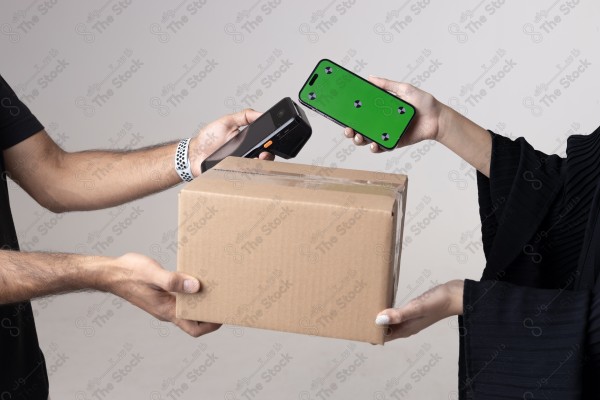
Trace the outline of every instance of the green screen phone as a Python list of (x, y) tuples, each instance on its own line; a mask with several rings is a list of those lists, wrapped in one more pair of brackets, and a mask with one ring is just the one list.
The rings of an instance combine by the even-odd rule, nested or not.
[(306, 81), (299, 93), (299, 101), (304, 105), (345, 127), (349, 127), (366, 138), (376, 143), (385, 150), (394, 149), (415, 114), (415, 108), (407, 102), (376, 86), (359, 76), (329, 60), (323, 58), (317, 65)]

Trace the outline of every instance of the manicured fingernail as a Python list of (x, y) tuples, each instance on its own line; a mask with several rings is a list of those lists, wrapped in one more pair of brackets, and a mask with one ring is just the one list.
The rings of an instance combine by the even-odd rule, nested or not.
[(362, 141), (360, 136), (359, 135), (355, 135), (354, 137), (354, 141), (356, 144), (360, 144), (361, 142)]
[(388, 325), (390, 321), (390, 320), (389, 316), (384, 314), (385, 315), (379, 315), (376, 317), (375, 324), (380, 325)]
[(199, 289), (199, 283), (197, 280), (187, 279), (185, 279), (183, 284), (184, 292), (189, 293), (194, 293), (198, 291)]
[(372, 151), (376, 151), (377, 149), (377, 144), (375, 143), (371, 143), (371, 145), (370, 146)]

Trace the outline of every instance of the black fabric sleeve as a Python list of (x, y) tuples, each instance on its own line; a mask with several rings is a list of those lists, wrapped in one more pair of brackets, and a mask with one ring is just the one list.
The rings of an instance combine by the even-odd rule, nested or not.
[(560, 180), (562, 159), (555, 155), (549, 156), (535, 149), (522, 137), (513, 140), (490, 131), (492, 138), (492, 149), (489, 178), (479, 172), (477, 174), (478, 192), (480, 211), (480, 216), (482, 223), (482, 236), (484, 252), (487, 258), (499, 225), (510, 221), (513, 204), (507, 204), (510, 200), (525, 204), (529, 210), (529, 203), (533, 204), (530, 210), (535, 213), (540, 210), (535, 205), (535, 200), (548, 194), (544, 187), (550, 189), (551, 183)]
[(589, 393), (600, 393), (600, 283), (597, 283), (592, 295), (591, 308), (587, 332), (586, 365), (586, 369), (584, 372), (584, 385)]
[(561, 183), (564, 178), (562, 168), (564, 160), (556, 155), (549, 156), (536, 150), (522, 137), (514, 140), (489, 132), (492, 136), (492, 149), (489, 178), (480, 173), (477, 174), (478, 190), (483, 248), (487, 263), (482, 279), (497, 279), (510, 263), (523, 252), (524, 245), (532, 238), (550, 209), (551, 205), (562, 187)]
[(19, 100), (15, 93), (5, 80), (0, 75), (0, 150), (6, 149), (24, 140), (43, 129), (43, 126), (31, 112), (28, 107)]
[[(477, 282), (465, 280), (461, 340), (465, 367), (459, 384), (462, 399), (581, 399), (583, 394), (582, 384), (584, 356), (589, 356), (589, 346), (586, 342), (588, 330), (599, 329), (598, 317), (589, 316), (590, 303), (598, 303), (598, 297), (592, 298), (591, 291), (577, 291), (525, 288), (498, 281), (487, 281)], [(589, 317), (594, 321), (588, 328)]]

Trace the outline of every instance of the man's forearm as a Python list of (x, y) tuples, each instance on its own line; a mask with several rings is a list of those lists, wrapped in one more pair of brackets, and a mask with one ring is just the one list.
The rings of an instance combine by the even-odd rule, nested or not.
[[(163, 190), (182, 181), (175, 169), (175, 157), (178, 143), (170, 143), (132, 151), (86, 151), (70, 153), (63, 151), (44, 130), (3, 151), (6, 169), (10, 177), (20, 185), (41, 205), (55, 212), (99, 209), (118, 205)], [(240, 128), (253, 122), (261, 113), (247, 109), (240, 112), (223, 116), (204, 127), (189, 141), (188, 156), (192, 176), (200, 175), (202, 161), (229, 140), (239, 133)], [(265, 159), (273, 158), (265, 152), (258, 156)]]
[(39, 253), (30, 253), (6, 250), (0, 250), (0, 304), (4, 304), (27, 300), (42, 296), (86, 289), (102, 289), (101, 282), (102, 270), (110, 265), (110, 258), (104, 257), (67, 254)]
[(73, 153), (66, 153), (60, 165), (60, 175), (63, 179), (57, 180), (57, 186), (52, 196), (56, 203), (60, 203), (57, 208), (67, 210), (88, 210), (104, 208), (114, 206), (161, 191), (173, 186), (182, 181), (174, 169), (174, 156), (176, 151), (177, 143), (173, 143), (131, 151), (120, 152), (106, 151), (88, 151)]
[[(66, 153), (43, 131), (4, 151), (6, 166), (11, 177), (44, 207), (56, 212), (100, 209), (115, 206), (163, 190), (181, 182), (174, 165), (177, 143), (170, 143), (129, 151), (107, 151), (99, 150)], [(190, 162), (201, 163), (203, 154), (197, 151), (189, 154)], [(198, 176), (199, 167), (192, 172)]]

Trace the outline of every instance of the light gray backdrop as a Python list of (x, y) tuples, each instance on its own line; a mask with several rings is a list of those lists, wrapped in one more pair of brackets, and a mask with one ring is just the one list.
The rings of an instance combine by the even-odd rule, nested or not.
[[(253, 0), (249, 1), (31, 0), (2, 2), (0, 6), (1, 73), (44, 124), (53, 138), (67, 150), (139, 147), (191, 136), (203, 125), (220, 116), (248, 106), (264, 111), (284, 96), (294, 97), (319, 58), (330, 58), (365, 76), (371, 74), (407, 81), (423, 88), (485, 127), (510, 137), (524, 136), (539, 150), (563, 154), (567, 135), (590, 132), (600, 123), (598, 74), (599, 3), (590, 1), (342, 1)], [(52, 397), (56, 399), (355, 399), (388, 399), (457, 398), (458, 329), (456, 317), (441, 322), (417, 336), (381, 346), (226, 326), (212, 334), (195, 340), (109, 294), (79, 293), (34, 300), (39, 335), (48, 363)], [(407, 173), (410, 181), (398, 301), (404, 302), (436, 284), (455, 278), (479, 278), (484, 262), (481, 246), (474, 170), (438, 144), (426, 143), (377, 156), (342, 139), (342, 129), (312, 112), (313, 137), (295, 161), (302, 163)], [(23, 249), (89, 253), (116, 256), (132, 250), (150, 255), (172, 270), (176, 261), (172, 236), (176, 227), (178, 187), (121, 207), (94, 212), (56, 215), (42, 209), (12, 182), (10, 188), (16, 226)]]

